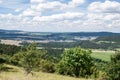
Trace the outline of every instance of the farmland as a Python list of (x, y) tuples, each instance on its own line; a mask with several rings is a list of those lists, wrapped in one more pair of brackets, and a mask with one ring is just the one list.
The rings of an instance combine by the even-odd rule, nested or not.
[(92, 57), (100, 59), (104, 61), (110, 61), (110, 59), (111, 55), (112, 55), (116, 52), (114, 51), (109, 51), (97, 50), (93, 50), (93, 53), (91, 55)]

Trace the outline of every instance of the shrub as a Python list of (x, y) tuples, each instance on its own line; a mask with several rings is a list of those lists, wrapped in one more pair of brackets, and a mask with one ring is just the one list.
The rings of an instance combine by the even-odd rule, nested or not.
[[(77, 48), (72, 48), (64, 51), (62, 55), (62, 59), (60, 63), (58, 65), (58, 70), (56, 70), (60, 73), (67, 74), (68, 75), (72, 75), (77, 77), (81, 77), (79, 76), (83, 77), (87, 77), (93, 74), (94, 72), (95, 70), (96, 72), (95, 67), (93, 61), (93, 60), (90, 54), (91, 54), (91, 51), (90, 50), (86, 50), (79, 47), (75, 47)], [(63, 71), (68, 71), (66, 73)]]
[(63, 75), (67, 75), (74, 76), (72, 69), (72, 67), (71, 69), (69, 65), (69, 67), (62, 61), (60, 61), (56, 66), (56, 72)]
[(55, 64), (54, 63), (47, 60), (41, 60), (40, 63), (40, 69), (41, 71), (51, 73), (55, 72)]
[(118, 51), (114, 54), (116, 55), (111, 56), (111, 61), (109, 66), (110, 66), (108, 70), (108, 75), (110, 78), (110, 80), (120, 80), (120, 51)]

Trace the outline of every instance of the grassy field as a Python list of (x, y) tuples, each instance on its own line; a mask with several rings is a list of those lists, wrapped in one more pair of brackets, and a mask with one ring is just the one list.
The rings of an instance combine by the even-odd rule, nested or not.
[(112, 55), (116, 52), (112, 51), (106, 51), (96, 50), (91, 51), (93, 52), (91, 55), (92, 57), (100, 59), (104, 61), (110, 61), (111, 54)]
[(34, 76), (30, 75), (28, 75), (26, 76), (24, 71), (20, 68), (12, 66), (8, 66), (14, 69), (11, 71), (5, 72), (1, 72), (0, 75), (0, 80), (90, 80), (90, 79), (76, 78), (67, 76), (63, 76), (61, 75), (48, 73), (38, 72), (34, 73), (35, 75)]

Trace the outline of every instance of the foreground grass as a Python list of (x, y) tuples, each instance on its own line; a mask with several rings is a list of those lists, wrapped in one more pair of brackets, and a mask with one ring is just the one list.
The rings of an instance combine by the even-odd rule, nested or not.
[(26, 76), (24, 71), (21, 69), (17, 67), (11, 66), (9, 67), (14, 68), (14, 70), (0, 73), (0, 80), (87, 80), (82, 78), (77, 78), (66, 76), (65, 76), (54, 74), (49, 73), (37, 72), (34, 73), (34, 76), (30, 75), (28, 75)]
[(25, 76), (24, 73), (16, 72), (3, 72), (2, 74), (1, 72), (0, 79), (1, 80), (84, 80), (86, 80), (81, 78), (81, 79), (80, 78), (76, 78), (65, 76), (63, 76), (55, 74), (43, 73), (44, 72), (35, 73), (35, 75), (34, 76), (30, 75)]
[(93, 53), (91, 55), (92, 57), (100, 59), (104, 61), (110, 61), (110, 59), (111, 55), (112, 55), (116, 52), (112, 51), (103, 51), (97, 50), (93, 50)]

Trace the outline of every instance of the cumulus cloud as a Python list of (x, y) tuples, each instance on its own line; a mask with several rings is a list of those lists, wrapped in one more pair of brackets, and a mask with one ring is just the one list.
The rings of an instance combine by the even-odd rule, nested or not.
[(33, 18), (33, 20), (38, 21), (55, 21), (68, 20), (75, 19), (76, 17), (76, 19), (81, 17), (85, 14), (84, 13), (80, 13), (76, 12), (72, 13), (74, 12), (65, 12), (67, 13), (56, 14), (49, 16), (43, 16), (39, 17), (39, 16)]
[(84, 1), (86, 0), (71, 0), (73, 1), (69, 2), (69, 6), (78, 6), (86, 2)]
[(41, 12), (37, 11), (34, 11), (33, 9), (28, 8), (28, 9), (23, 11), (21, 15), (20, 13), (20, 16), (30, 16), (28, 17), (32, 16), (30, 17), (39, 16), (41, 15)]
[(15, 9), (15, 12), (19, 12), (23, 10), (22, 8), (19, 8)]
[(119, 2), (106, 0), (105, 2), (94, 2), (89, 5), (88, 10), (92, 12), (98, 12), (111, 13), (120, 13), (120, 3)]
[(54, 2), (49, 2), (36, 4), (31, 5), (31, 8), (36, 10), (39, 11), (51, 10), (55, 9), (59, 9), (63, 6), (65, 5), (57, 1), (52, 1)]
[(31, 7), (31, 8), (36, 10), (39, 11), (45, 11), (49, 10), (53, 11), (58, 10), (62, 11), (67, 9), (76, 8), (78, 7), (76, 6), (79, 6), (84, 3), (85, 3), (85, 0), (74, 0), (70, 1), (67, 3), (63, 3), (59, 1), (55, 1), (41, 0), (31, 0), (31, 3), (37, 2), (36, 3), (38, 4), (32, 4)]
[(119, 13), (113, 14), (114, 13), (110, 13), (106, 14), (103, 18), (103, 19), (108, 20), (120, 20), (120, 14)]
[(34, 3), (39, 3), (47, 1), (45, 0), (32, 0), (29, 2)]
[[(63, 32), (66, 31), (104, 31), (104, 30), (113, 31), (119, 32), (120, 27), (120, 13), (119, 15), (120, 9), (120, 3), (116, 1), (108, 1), (102, 2), (98, 1), (92, 2), (89, 4), (87, 5), (84, 3), (88, 0), (69, 0), (66, 2), (59, 0), (31, 0), (27, 7), (24, 8), (23, 6), (13, 8), (15, 13), (13, 13), (13, 14), (9, 12), (5, 14), (0, 13), (0, 30), (1, 28), (6, 29), (17, 29), (33, 31), (49, 31), (47, 32), (56, 31), (54, 32), (61, 31)], [(82, 4), (85, 4), (84, 8)], [(81, 10), (83, 7), (84, 9), (85, 10)]]

